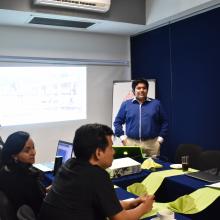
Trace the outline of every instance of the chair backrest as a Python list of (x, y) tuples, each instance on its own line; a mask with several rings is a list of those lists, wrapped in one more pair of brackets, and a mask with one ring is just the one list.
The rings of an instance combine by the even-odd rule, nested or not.
[(200, 155), (198, 162), (199, 167), (197, 167), (201, 170), (205, 170), (209, 169), (216, 168), (220, 169), (220, 150), (206, 150), (208, 151), (203, 151)]
[(4, 141), (2, 139), (0, 135), (0, 146), (3, 146), (4, 145)]
[(18, 209), (17, 214), (17, 218), (20, 220), (35, 220), (36, 218), (36, 217), (31, 207), (27, 205), (23, 205)]
[(177, 149), (175, 157), (175, 162), (177, 163), (181, 163), (181, 157), (184, 156), (188, 155), (189, 157), (189, 166), (193, 168), (197, 168), (198, 170), (198, 162), (200, 155), (202, 152), (202, 147), (196, 144), (180, 144)]
[(14, 220), (16, 219), (15, 212), (12, 205), (3, 191), (0, 191), (0, 220)]
[[(1, 160), (2, 154), (2, 150), (4, 143), (1, 137), (0, 135), (0, 169), (2, 165), (1, 166), (1, 162), (2, 158)], [(1, 219), (0, 218), (0, 220), (1, 220)]]
[[(1, 160), (2, 154), (2, 147), (0, 145), (0, 169), (2, 165), (1, 166), (1, 162), (2, 158)], [(1, 219), (0, 218), (0, 220), (1, 220)]]

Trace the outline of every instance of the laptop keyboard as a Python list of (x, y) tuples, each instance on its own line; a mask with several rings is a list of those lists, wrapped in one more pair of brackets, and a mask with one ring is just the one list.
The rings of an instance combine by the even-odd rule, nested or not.
[(196, 172), (185, 174), (188, 176), (199, 179), (205, 181), (206, 181), (211, 183), (220, 182), (220, 177), (219, 173), (217, 169), (209, 169), (211, 170), (201, 171)]

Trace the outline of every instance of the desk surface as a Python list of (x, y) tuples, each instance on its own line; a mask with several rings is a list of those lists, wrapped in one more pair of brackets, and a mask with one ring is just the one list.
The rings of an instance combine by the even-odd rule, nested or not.
[[(155, 196), (159, 202), (169, 202), (174, 200), (181, 196), (186, 195), (184, 194), (189, 194), (198, 189), (203, 187), (208, 183), (206, 182), (201, 180), (195, 179), (185, 175), (178, 175), (180, 176), (175, 176), (166, 178), (161, 186), (155, 194)], [(192, 215), (188, 215), (191, 219), (196, 220), (205, 220), (216, 219), (216, 216), (218, 216), (220, 204), (220, 198), (219, 198), (204, 210), (196, 214)]]
[[(165, 178), (162, 184), (155, 194), (156, 201), (159, 202), (168, 202), (173, 201), (179, 197), (185, 195), (185, 194), (189, 194), (198, 189), (204, 187), (207, 183), (207, 182), (184, 175), (177, 175), (179, 176), (174, 176)], [(220, 205), (220, 198), (219, 198), (203, 211), (193, 215), (188, 215), (186, 216), (191, 218), (189, 219), (198, 220), (205, 220), (216, 219), (216, 216), (218, 216), (218, 212)], [(112, 180), (114, 184), (126, 189), (127, 186), (130, 185), (135, 182), (140, 182), (149, 175), (152, 171), (146, 170), (144, 170), (140, 173), (122, 177), (115, 179)], [(170, 163), (165, 163), (161, 161), (156, 161), (163, 165), (163, 169), (157, 169), (157, 171), (162, 170), (170, 169)]]

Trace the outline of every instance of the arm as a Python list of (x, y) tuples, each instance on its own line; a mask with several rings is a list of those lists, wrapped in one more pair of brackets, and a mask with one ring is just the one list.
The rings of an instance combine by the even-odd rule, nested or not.
[(46, 187), (46, 193), (47, 193), (51, 190), (52, 186), (53, 185), (48, 185), (50, 186)]
[(124, 135), (123, 127), (122, 126), (125, 122), (126, 121), (125, 118), (126, 118), (125, 105), (126, 105), (125, 102), (123, 102), (116, 117), (114, 122), (115, 134), (118, 138), (119, 137), (123, 135)]
[[(123, 209), (123, 210), (115, 215), (110, 217), (110, 220), (137, 220), (143, 215), (148, 212), (152, 210), (154, 200), (154, 196), (145, 196), (141, 198), (139, 198), (136, 200), (133, 201), (138, 202), (140, 203), (135, 205), (137, 205), (137, 206), (128, 210)], [(123, 207), (123, 202), (122, 205)]]
[(128, 200), (121, 200), (120, 203), (123, 208), (123, 209), (128, 210), (134, 208), (140, 204), (141, 202), (141, 198), (139, 197), (134, 199)]
[[(168, 130), (168, 124), (167, 115), (163, 108), (164, 107), (160, 104), (159, 112), (160, 116), (161, 129), (160, 130), (159, 137), (162, 137), (163, 138), (167, 136)], [(162, 139), (161, 144), (163, 140), (164, 139)]]
[[(110, 179), (109, 175), (106, 171), (102, 171), (97, 169), (96, 174), (96, 184), (95, 187), (94, 185), (96, 197), (95, 195), (94, 205), (97, 207), (101, 210), (105, 217), (109, 217), (110, 220), (137, 220), (144, 214), (152, 209), (152, 207), (154, 200), (154, 196), (143, 196), (133, 200), (126, 204), (122, 202), (122, 206), (118, 199), (116, 195), (115, 190)], [(129, 208), (129, 210), (125, 210), (124, 208)], [(102, 172), (103, 174), (100, 173)]]

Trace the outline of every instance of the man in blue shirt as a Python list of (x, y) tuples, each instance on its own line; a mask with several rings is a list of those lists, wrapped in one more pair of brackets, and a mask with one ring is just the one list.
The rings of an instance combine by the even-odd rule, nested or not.
[[(151, 99), (147, 97), (148, 89), (149, 85), (147, 80), (141, 79), (132, 81), (132, 88), (135, 98), (127, 100), (123, 102), (115, 119), (114, 123), (115, 131), (115, 135), (121, 139), (123, 145), (132, 146), (140, 146), (143, 148), (143, 152), (148, 156), (159, 155), (160, 151), (160, 146), (167, 134), (168, 130), (168, 126), (167, 117), (159, 100), (155, 99)], [(124, 132), (123, 128), (123, 124), (126, 124), (126, 132)]]

